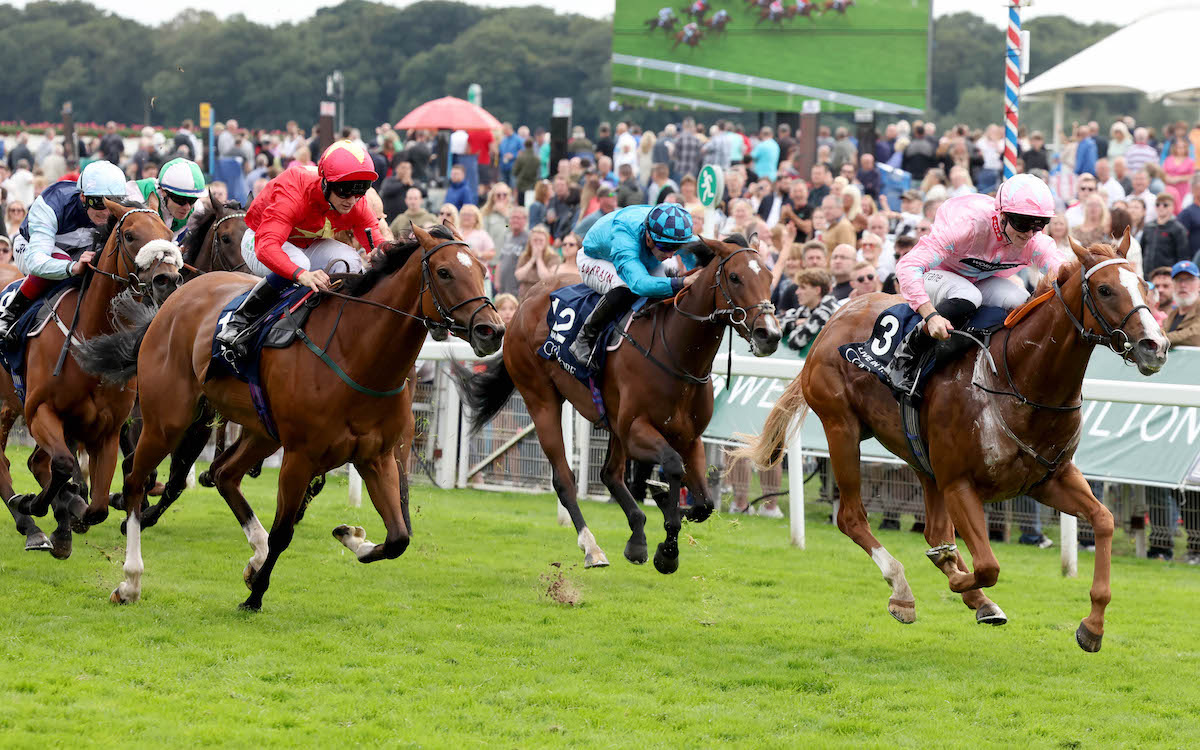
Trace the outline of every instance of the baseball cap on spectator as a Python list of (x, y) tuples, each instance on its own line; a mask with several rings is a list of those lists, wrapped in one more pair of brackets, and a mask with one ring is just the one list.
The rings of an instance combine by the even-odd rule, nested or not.
[(602, 183), (597, 191), (596, 195), (598, 198), (611, 197), (615, 197), (616, 193), (615, 189), (606, 183)]
[(11, 249), (11, 240), (7, 235), (0, 231), (0, 242), (4, 247), (4, 249)]
[(1190, 274), (1200, 279), (1200, 270), (1194, 262), (1187, 260), (1183, 260), (1178, 262), (1172, 267), (1171, 272), (1172, 279), (1183, 273)]

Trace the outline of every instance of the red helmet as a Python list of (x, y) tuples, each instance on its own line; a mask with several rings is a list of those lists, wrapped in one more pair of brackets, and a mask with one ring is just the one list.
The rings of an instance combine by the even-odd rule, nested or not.
[(322, 155), (317, 166), (322, 179), (329, 183), (352, 181), (376, 181), (378, 177), (372, 159), (364, 147), (349, 140), (340, 140), (332, 144)]

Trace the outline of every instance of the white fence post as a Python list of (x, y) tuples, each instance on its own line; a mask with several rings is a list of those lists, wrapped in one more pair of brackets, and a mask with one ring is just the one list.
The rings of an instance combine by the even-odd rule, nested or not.
[(800, 427), (794, 420), (790, 426), (791, 435), (788, 439), (787, 450), (789, 465), (789, 519), (791, 544), (803, 550), (806, 545), (805, 533), (804, 496), (804, 466), (802, 454), (802, 440)]
[(347, 464), (348, 473), (349, 501), (351, 507), (360, 507), (362, 503), (362, 481), (361, 477), (353, 463)]
[(1077, 522), (1076, 517), (1065, 513), (1060, 513), (1062, 575), (1066, 577), (1078, 577), (1078, 555)]
[[(575, 442), (573, 408), (569, 401), (564, 401), (562, 405), (561, 421), (564, 447), (569, 465), (574, 463), (573, 459), (575, 455)], [(570, 526), (572, 522), (568, 512), (561, 502), (557, 502), (557, 521), (560, 526)], [(583, 494), (578, 490), (581, 483), (577, 481), (577, 498)], [(586, 477), (582, 483), (586, 488)]]
[(590, 451), (592, 435), (591, 423), (584, 417), (576, 411), (575, 413), (574, 426), (577, 448), (576, 477), (579, 497), (582, 498), (589, 495), (590, 457)]
[(437, 460), (435, 474), (439, 488), (454, 488), (457, 477), (460, 402), (457, 391), (450, 382), (450, 377), (444, 364), (439, 362), (436, 369), (437, 432), (434, 451), (440, 450), (440, 456)]

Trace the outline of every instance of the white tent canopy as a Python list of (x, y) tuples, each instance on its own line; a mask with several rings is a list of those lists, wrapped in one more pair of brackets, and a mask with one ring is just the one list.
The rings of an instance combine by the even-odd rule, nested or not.
[[(1021, 90), (1022, 97), (1040, 98), (1055, 94), (1078, 93), (1142, 93), (1154, 100), (1166, 98), (1175, 101), (1200, 99), (1200, 46), (1195, 35), (1200, 27), (1200, 8), (1184, 7), (1159, 11), (1121, 29), (1024, 84)], [(1155, 50), (1164, 53), (1159, 63), (1146, 64), (1138, 58), (1148, 50)]]

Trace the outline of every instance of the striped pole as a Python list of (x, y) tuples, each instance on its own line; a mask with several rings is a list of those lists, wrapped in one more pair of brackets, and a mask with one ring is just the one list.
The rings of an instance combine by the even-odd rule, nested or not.
[(1006, 136), (1003, 162), (1005, 179), (1011, 178), (1015, 173), (1018, 144), (1018, 138), (1021, 40), (1020, 0), (1012, 0), (1009, 8), (1006, 44), (1005, 77), (1005, 126)]

